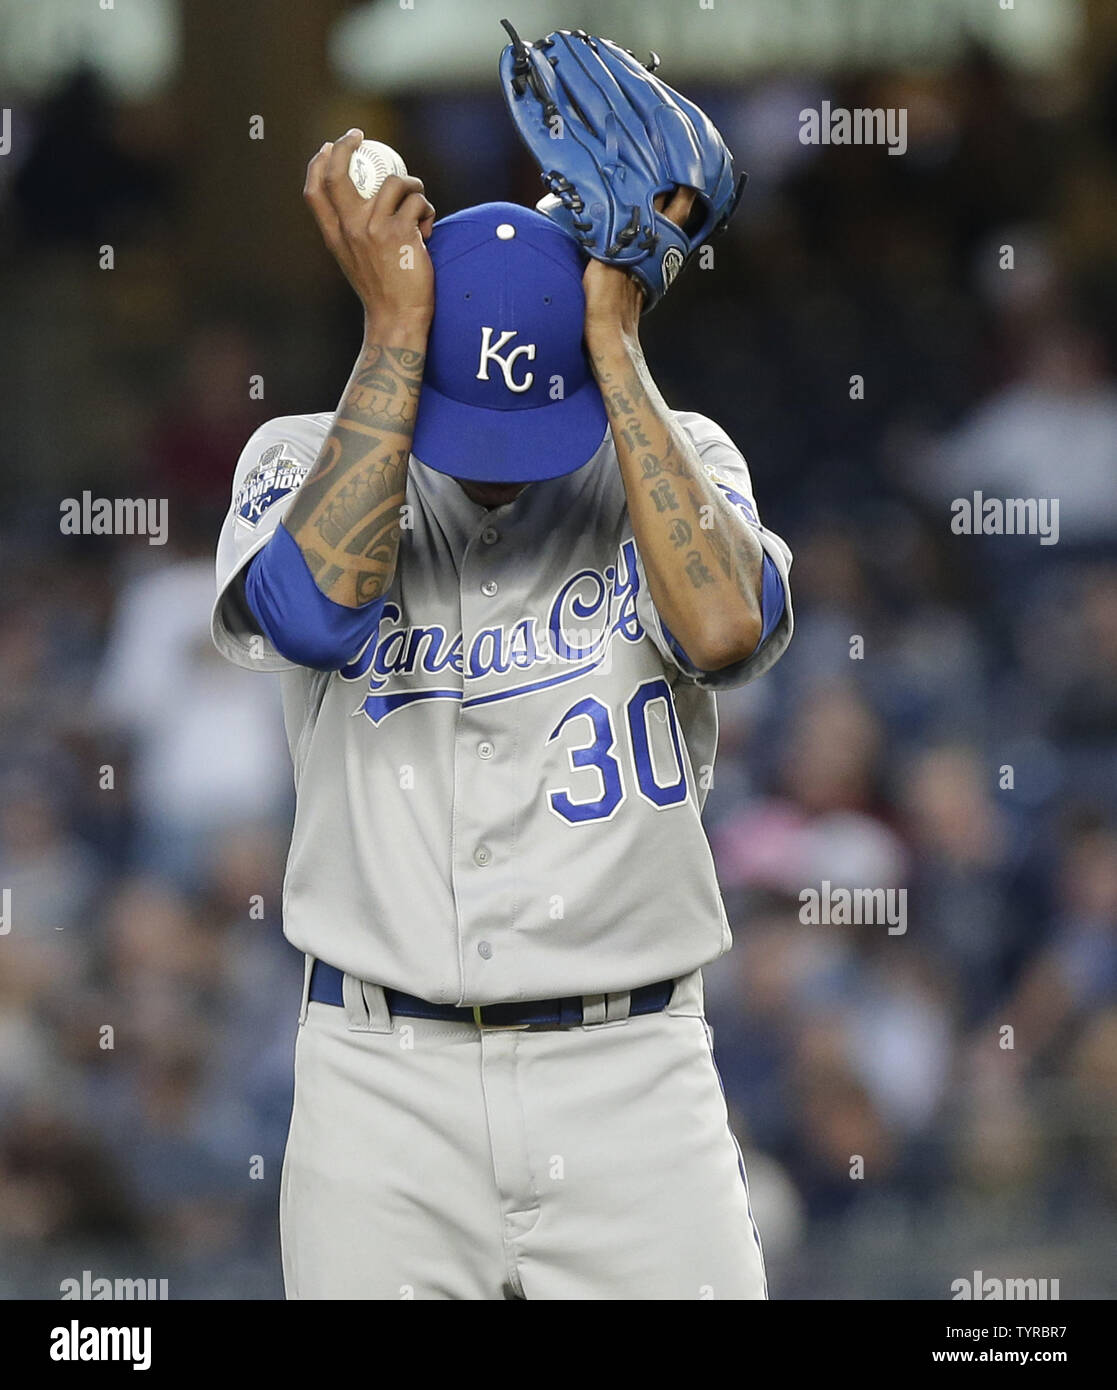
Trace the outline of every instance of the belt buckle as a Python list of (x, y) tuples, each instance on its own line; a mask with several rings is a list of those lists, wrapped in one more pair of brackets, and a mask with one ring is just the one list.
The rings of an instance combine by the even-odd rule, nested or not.
[(478, 1029), (483, 1032), (492, 1031), (523, 1031), (532, 1028), (531, 1023), (508, 1024), (488, 1023), (483, 1018), (483, 1009), (488, 1006), (471, 1006), (475, 1023)]

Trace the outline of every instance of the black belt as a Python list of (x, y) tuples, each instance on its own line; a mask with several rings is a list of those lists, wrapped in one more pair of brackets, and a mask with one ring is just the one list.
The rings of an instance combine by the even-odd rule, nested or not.
[[(577, 1026), (583, 1022), (583, 997), (487, 1005), (476, 1008), (437, 1004), (386, 987), (384, 993), (391, 1014), (426, 1019), (474, 1024), (483, 1028), (523, 1028), (533, 1026)], [(312, 968), (308, 1000), (343, 1007), (343, 972), (321, 960), (316, 959)], [(674, 979), (640, 987), (630, 992), (630, 1016), (643, 1015), (662, 1011), (669, 1001), (674, 988)]]

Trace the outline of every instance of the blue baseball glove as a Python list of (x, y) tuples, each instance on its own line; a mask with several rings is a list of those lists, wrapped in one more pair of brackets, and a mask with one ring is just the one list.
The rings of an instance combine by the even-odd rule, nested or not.
[[(654, 53), (647, 67), (615, 43), (577, 31), (559, 30), (531, 44), (521, 40), (508, 20), (501, 21), (512, 41), (502, 51), (499, 69), (505, 100), (518, 132), (539, 165), (550, 195), (537, 206), (580, 243), (587, 255), (630, 272), (645, 289), (645, 312), (660, 300), (692, 253), (729, 222), (748, 176), (734, 176), (732, 157), (715, 126), (700, 109), (653, 74), (660, 61)], [(685, 229), (677, 226), (654, 207), (655, 197), (682, 185), (696, 190), (695, 209)]]

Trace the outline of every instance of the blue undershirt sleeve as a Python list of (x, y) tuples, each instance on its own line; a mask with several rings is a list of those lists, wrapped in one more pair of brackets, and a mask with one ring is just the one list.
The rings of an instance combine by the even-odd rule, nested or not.
[(354, 658), (377, 628), (385, 602), (383, 598), (354, 609), (335, 603), (319, 590), (297, 544), (281, 523), (265, 546), (250, 561), (245, 577), (245, 598), (263, 634), (283, 657), (300, 665), (324, 671), (338, 670)]
[(780, 624), (786, 608), (785, 591), (779, 571), (771, 557), (766, 552), (763, 559), (761, 604), (762, 614), (762, 631), (756, 650), (758, 650)]

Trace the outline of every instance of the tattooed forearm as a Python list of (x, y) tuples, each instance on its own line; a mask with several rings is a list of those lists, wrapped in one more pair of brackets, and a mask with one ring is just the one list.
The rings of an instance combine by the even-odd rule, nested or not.
[(348, 427), (359, 429), (379, 429), (391, 433), (405, 433), (410, 436), (415, 417), (425, 354), (404, 348), (375, 348), (378, 357), (363, 368), (359, 366), (353, 378), (348, 400), (349, 410), (344, 418)]
[[(751, 536), (738, 529), (725, 535), (716, 527), (709, 527), (705, 536), (706, 545), (716, 561), (722, 573), (735, 587), (738, 594), (746, 600), (754, 597), (758, 577), (756, 571), (755, 543)], [(704, 504), (699, 494), (692, 489), (687, 489), (692, 506), (699, 511)]]
[(320, 590), (341, 604), (352, 607), (371, 602), (385, 591), (394, 577), (400, 539), (400, 509), (405, 501), (407, 467), (423, 372), (424, 354), (409, 347), (366, 345), (350, 379), (331, 430), (319, 456), (286, 515), (285, 525), (298, 544)]
[(354, 468), (323, 501), (310, 524), (329, 548), (359, 555), (373, 535), (381, 529), (384, 509), (391, 509), (397, 492), (395, 451), (377, 451), (367, 463)]
[(675, 422), (652, 379), (637, 345), (629, 341), (590, 355), (616, 446), (635, 534), (657, 609), (692, 660), (713, 669), (750, 653), (759, 637), (762, 551), (755, 534), (704, 469), (693, 443)]

